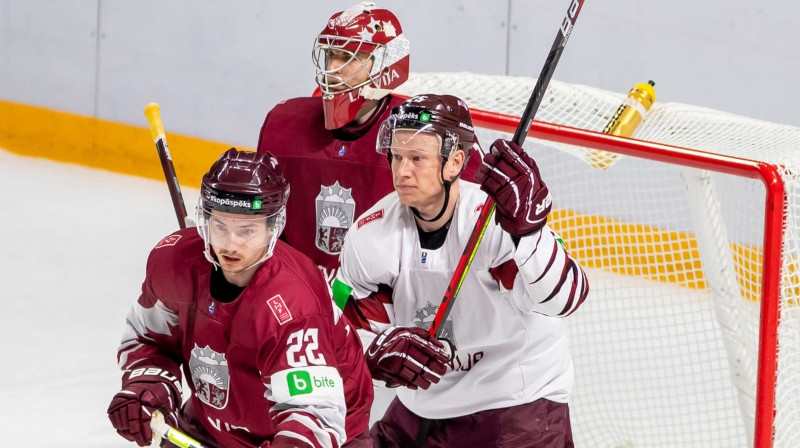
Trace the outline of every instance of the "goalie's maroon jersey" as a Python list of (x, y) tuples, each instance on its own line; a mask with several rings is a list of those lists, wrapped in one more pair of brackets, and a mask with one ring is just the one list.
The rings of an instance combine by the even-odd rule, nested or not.
[[(275, 106), (268, 114), (261, 128), (258, 145), (258, 152), (269, 151), (278, 158), (284, 176), (290, 183), (291, 191), (287, 206), (287, 224), (281, 238), (311, 258), (320, 268), (329, 282), (333, 282), (338, 266), (339, 256), (346, 232), (356, 218), (385, 196), (394, 191), (392, 175), (387, 156), (376, 151), (377, 134), (381, 123), (389, 116), (391, 109), (401, 104), (405, 98), (390, 95), (379, 101), (378, 109), (368, 121), (358, 126), (350, 125), (332, 131), (325, 128), (321, 97), (314, 97), (290, 99)], [(480, 155), (473, 149), (466, 170), (461, 176), (470, 181), (480, 165)]]
[[(126, 369), (147, 366), (158, 366), (180, 376), (181, 368), (192, 393), (182, 415), (181, 427), (202, 427), (215, 441), (214, 446), (235, 447), (255, 447), (272, 438), (279, 431), (292, 433), (315, 441), (314, 432), (329, 431), (331, 426), (345, 425), (348, 441), (367, 430), (373, 392), (371, 379), (364, 361), (360, 342), (346, 319), (336, 313), (327, 285), (315, 266), (308, 258), (281, 241), (277, 242), (272, 256), (266, 260), (236, 299), (229, 303), (219, 303), (210, 294), (211, 263), (203, 256), (204, 243), (194, 228), (178, 231), (160, 241), (150, 254), (141, 294), (127, 318), (126, 329), (118, 354), (120, 367)], [(274, 373), (304, 366), (333, 366), (342, 378), (346, 419), (335, 408), (341, 404), (338, 398), (304, 405), (295, 402), (278, 406), (265, 395)]]

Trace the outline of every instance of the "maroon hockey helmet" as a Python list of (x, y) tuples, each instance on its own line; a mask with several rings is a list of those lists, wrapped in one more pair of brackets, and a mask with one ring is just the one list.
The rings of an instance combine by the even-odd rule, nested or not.
[(205, 242), (205, 256), (212, 263), (217, 264), (211, 252), (211, 246), (219, 245), (220, 237), (215, 238), (215, 232), (227, 235), (227, 229), (217, 226), (212, 229), (209, 222), (214, 211), (225, 213), (216, 217), (232, 227), (261, 218), (260, 222), (265, 223), (267, 227), (259, 233), (248, 230), (246, 234), (237, 235), (241, 244), (246, 244), (252, 248), (268, 248), (259, 261), (263, 261), (271, 255), (277, 240), (285, 225), (286, 215), (285, 208), (290, 191), (289, 183), (283, 176), (276, 158), (269, 152), (260, 153), (249, 151), (239, 151), (231, 147), (219, 157), (202, 179), (197, 209), (197, 230)]
[(449, 157), (455, 149), (464, 149), (465, 155), (464, 168), (475, 141), (475, 135), (470, 112), (464, 101), (452, 95), (443, 95), (426, 94), (413, 96), (400, 105), (392, 109), (390, 116), (383, 122), (379, 131), (377, 141), (377, 151), (383, 154), (390, 154), (395, 130), (400, 129), (409, 129), (436, 134), (440, 136), (440, 155), (445, 158)]
[[(373, 2), (362, 2), (345, 10), (332, 15), (324, 28), (315, 40), (312, 59), (316, 69), (316, 80), (321, 89), (326, 129), (338, 129), (352, 121), (367, 100), (376, 100), (384, 97), (408, 79), (410, 46), (395, 15), (388, 10), (377, 8)], [(360, 82), (345, 74), (341, 68), (350, 64), (357, 64), (368, 72), (368, 77)], [(338, 52), (348, 58), (346, 63), (333, 67), (328, 65), (332, 52)]]
[(249, 151), (240, 151), (231, 147), (219, 157), (202, 179), (200, 199), (204, 209), (249, 215), (273, 215), (279, 212), (285, 207), (290, 191), (289, 183), (283, 176), (277, 161), (270, 152), (260, 153)]

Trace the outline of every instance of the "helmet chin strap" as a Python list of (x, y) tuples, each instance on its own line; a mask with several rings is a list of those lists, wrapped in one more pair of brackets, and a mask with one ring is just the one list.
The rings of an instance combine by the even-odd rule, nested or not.
[(422, 221), (427, 222), (434, 222), (441, 218), (444, 214), (447, 208), (449, 201), (450, 193), (450, 189), (452, 182), (444, 179), (444, 170), (445, 164), (447, 159), (443, 159), (442, 168), (440, 174), (444, 185), (445, 195), (442, 207), (440, 211), (434, 218), (428, 219), (423, 218), (416, 208), (410, 207), (412, 212), (414, 216)]

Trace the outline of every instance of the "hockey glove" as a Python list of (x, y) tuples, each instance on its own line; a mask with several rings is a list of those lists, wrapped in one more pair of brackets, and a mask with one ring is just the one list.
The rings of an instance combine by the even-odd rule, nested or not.
[(390, 387), (404, 386), (413, 389), (428, 389), (431, 384), (438, 383), (447, 369), (446, 365), (450, 357), (442, 342), (429, 334), (427, 329), (416, 327), (391, 327), (382, 333), (371, 343), (366, 352), (366, 361), (373, 378), (385, 382)]
[(546, 224), (547, 216), (551, 209), (551, 198), (548, 188), (541, 178), (536, 163), (522, 148), (512, 141), (497, 139), (492, 146), (492, 151), (484, 156), (482, 164), (475, 178), (481, 185), (481, 189), (496, 201), (496, 221), (509, 234), (516, 237), (528, 235), (539, 230)]
[(152, 434), (150, 422), (153, 411), (160, 409), (170, 425), (177, 426), (177, 410), (180, 404), (181, 395), (177, 378), (165, 370), (155, 367), (136, 369), (128, 372), (123, 376), (122, 388), (113, 398), (107, 410), (111, 422), (118, 433), (127, 440), (135, 442), (140, 446), (150, 446), (152, 441)]

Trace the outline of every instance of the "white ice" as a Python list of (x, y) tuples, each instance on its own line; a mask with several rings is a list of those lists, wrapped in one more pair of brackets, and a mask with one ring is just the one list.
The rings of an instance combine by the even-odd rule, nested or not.
[[(176, 229), (177, 223), (165, 183), (37, 158), (24, 157), (0, 149), (0, 217), (0, 234), (5, 237), (0, 246), (5, 250), (0, 271), (0, 341), (4, 363), (0, 369), (0, 447), (136, 447), (117, 435), (107, 418), (106, 408), (119, 387), (119, 374), (115, 356), (128, 308), (138, 297), (147, 255), (158, 240)], [(183, 189), (188, 209), (194, 209), (197, 190)]]

